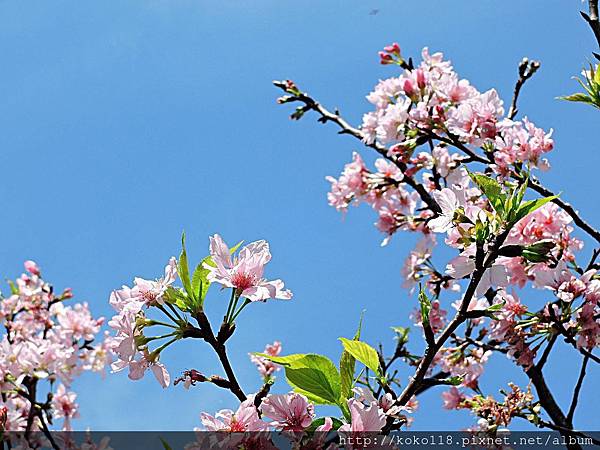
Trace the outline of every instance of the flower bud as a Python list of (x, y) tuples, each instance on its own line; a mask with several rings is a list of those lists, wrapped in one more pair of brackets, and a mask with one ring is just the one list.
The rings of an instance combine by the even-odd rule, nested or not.
[(41, 272), (38, 266), (35, 262), (31, 260), (27, 260), (24, 264), (25, 270), (31, 274), (39, 276)]
[(393, 59), (391, 55), (387, 54), (384, 52), (379, 52), (380, 62), (383, 65), (393, 64)]
[(417, 85), (420, 90), (423, 90), (425, 87), (426, 86), (425, 77), (424, 73), (422, 69), (418, 69), (416, 72)]
[(399, 46), (399, 44), (394, 42), (394, 43), (388, 46), (384, 47), (384, 51), (387, 53), (392, 54), (398, 56), (400, 56), (400, 52), (401, 50)]
[(407, 79), (407, 80), (404, 81), (403, 86), (403, 90), (404, 92), (407, 96), (412, 98), (416, 93), (416, 92), (413, 85), (411, 81)]

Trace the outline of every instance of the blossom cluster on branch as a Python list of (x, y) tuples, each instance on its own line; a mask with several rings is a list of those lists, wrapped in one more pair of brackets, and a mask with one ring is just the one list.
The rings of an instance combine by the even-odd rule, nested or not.
[(104, 373), (112, 358), (110, 349), (112, 340), (100, 332), (105, 319), (93, 317), (86, 302), (70, 304), (73, 296), (71, 289), (56, 293), (51, 285), (43, 279), (38, 265), (31, 260), (24, 263), (26, 272), (10, 284), (10, 295), (0, 297), (0, 322), (5, 330), (0, 340), (0, 431), (8, 430), (28, 435), (37, 432), (48, 433), (48, 428), (56, 419), (62, 419), (62, 429), (68, 431), (72, 429), (72, 421), (80, 416), (75, 394), (71, 387), (74, 380), (84, 371)]

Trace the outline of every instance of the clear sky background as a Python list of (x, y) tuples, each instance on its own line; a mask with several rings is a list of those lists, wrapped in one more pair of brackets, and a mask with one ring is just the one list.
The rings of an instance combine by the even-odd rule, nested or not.
[[(110, 316), (109, 292), (137, 276), (158, 278), (169, 256), (178, 254), (181, 230), (187, 230), (190, 257), (197, 261), (207, 253), (209, 235), (218, 231), (231, 243), (266, 238), (274, 253), (267, 275), (282, 278), (295, 294), (293, 301), (251, 305), (244, 313), (231, 344), (231, 359), (247, 392), (257, 389), (261, 381), (246, 355), (279, 338), (285, 352), (322, 352), (337, 361), (340, 351), (339, 336), (352, 336), (361, 310), (365, 309), (364, 338), (393, 348), (391, 326), (405, 324), (416, 300), (401, 288), (400, 268), (415, 236), (397, 235), (385, 249), (379, 246), (382, 237), (372, 224), (376, 218), (368, 208), (352, 209), (345, 220), (326, 204), (326, 175), (338, 174), (360, 143), (337, 134), (332, 126), (320, 126), (310, 114), (298, 124), (288, 121), (289, 107), (276, 105), (277, 90), (270, 85), (273, 79), (291, 78), (325, 104), (339, 109), (354, 124), (370, 106), (364, 98), (379, 78), (391, 76), (395, 69), (378, 65), (377, 50), (396, 40), (406, 55), (418, 56), (423, 45), (445, 53), (459, 73), (482, 91), (495, 86), (508, 104), (521, 57), (540, 59), (543, 67), (524, 88), (519, 108), (539, 126), (555, 129), (555, 151), (550, 154), (553, 170), (542, 177), (546, 184), (574, 203), (592, 223), (600, 224), (597, 197), (599, 111), (554, 99), (578, 89), (571, 77), (578, 74), (594, 47), (593, 37), (577, 11), (586, 6), (577, 0), (475, 0), (419, 2), (394, 0), (212, 1), (106, 1), (0, 2), (0, 165), (3, 175), (0, 186), (3, 208), (0, 270), (3, 277), (19, 276), (23, 259), (36, 259), (55, 288), (72, 287), (78, 300), (88, 300), (95, 314)], [(97, 430), (134, 429), (185, 430), (199, 425), (199, 412), (235, 406), (231, 394), (206, 385), (185, 392), (182, 385), (163, 390), (149, 373), (143, 381), (132, 382), (122, 373), (101, 378), (90, 373), (75, 384), (83, 416), (74, 425)], [(440, 389), (424, 394), (413, 429), (458, 429), (474, 422), (468, 414), (441, 411)], [(173, 377), (187, 367), (219, 374), (215, 358), (204, 343), (195, 341), (169, 348), (163, 358)], [(560, 403), (567, 408), (580, 362), (571, 351), (559, 350), (547, 365), (548, 377)], [(581, 429), (598, 429), (599, 367), (591, 367), (575, 423)], [(482, 387), (492, 394), (512, 379), (526, 386), (526, 378), (504, 358), (496, 355), (488, 366)], [(213, 287), (207, 300), (212, 317), (219, 317), (228, 297)], [(543, 301), (540, 295), (525, 299), (534, 307)]]

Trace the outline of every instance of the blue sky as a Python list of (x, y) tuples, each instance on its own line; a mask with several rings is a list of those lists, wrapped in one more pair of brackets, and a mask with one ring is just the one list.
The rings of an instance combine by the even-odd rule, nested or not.
[[(400, 286), (400, 266), (415, 237), (398, 234), (387, 248), (379, 248), (381, 237), (371, 224), (376, 220), (368, 208), (351, 210), (345, 220), (326, 204), (326, 175), (337, 174), (360, 144), (316, 123), (310, 115), (297, 124), (286, 118), (291, 109), (274, 104), (279, 93), (270, 85), (273, 79), (291, 78), (325, 104), (339, 109), (354, 124), (369, 107), (364, 97), (379, 78), (390, 76), (394, 70), (378, 65), (376, 51), (393, 40), (399, 42), (405, 54), (418, 56), (423, 45), (445, 53), (460, 74), (483, 91), (494, 86), (509, 103), (519, 60), (524, 56), (542, 60), (542, 67), (523, 91), (519, 109), (540, 126), (555, 129), (555, 151), (549, 156), (554, 170), (542, 176), (545, 182), (579, 207), (590, 222), (600, 224), (600, 214), (593, 195), (600, 158), (596, 150), (598, 113), (590, 108), (558, 101), (554, 97), (573, 92), (578, 86), (569, 78), (579, 73), (594, 47), (592, 35), (578, 15), (581, 2), (560, 0), (427, 2), (382, 0), (224, 1), (1, 2), (0, 7), (0, 142), (1, 192), (4, 209), (0, 269), (3, 277), (17, 277), (25, 259), (36, 259), (56, 288), (73, 287), (78, 300), (87, 300), (96, 314), (111, 315), (107, 301), (110, 291), (136, 276), (159, 277), (169, 256), (178, 253), (181, 230), (187, 230), (189, 256), (198, 259), (207, 254), (208, 236), (219, 231), (230, 243), (266, 238), (271, 244), (273, 256), (268, 275), (283, 278), (296, 295), (292, 302), (251, 305), (244, 313), (232, 343), (231, 357), (246, 391), (258, 388), (260, 381), (246, 354), (277, 338), (284, 342), (284, 352), (321, 352), (337, 360), (341, 348), (336, 338), (353, 334), (360, 312), (365, 309), (365, 340), (393, 346), (391, 326), (405, 324), (415, 301)], [(83, 417), (75, 423), (80, 429), (189, 429), (199, 424), (198, 413), (235, 405), (230, 394), (205, 385), (186, 392), (181, 386), (162, 390), (151, 377), (132, 383), (123, 372), (101, 381), (97, 375), (86, 375), (76, 384)], [(414, 429), (457, 429), (473, 422), (468, 414), (443, 412), (438, 391), (423, 395)], [(201, 341), (171, 347), (163, 359), (174, 375), (186, 368), (219, 373), (215, 358)], [(562, 350), (551, 358), (547, 371), (560, 403), (568, 404), (578, 364), (572, 352)], [(581, 429), (597, 428), (598, 367), (591, 367), (576, 423)], [(502, 358), (493, 357), (484, 386), (491, 394), (512, 379), (525, 385), (527, 379)], [(213, 288), (209, 294), (209, 311), (217, 318), (228, 298)]]

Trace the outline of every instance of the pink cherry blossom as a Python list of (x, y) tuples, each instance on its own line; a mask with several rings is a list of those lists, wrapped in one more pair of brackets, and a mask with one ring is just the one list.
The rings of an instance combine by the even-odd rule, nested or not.
[(239, 251), (238, 256), (231, 258), (229, 248), (217, 233), (210, 238), (210, 252), (214, 265), (205, 263), (204, 267), (209, 270), (208, 277), (209, 281), (218, 283), (225, 287), (235, 288), (239, 296), (252, 301), (265, 301), (270, 298), (285, 299), (292, 299), (291, 291), (284, 289), (284, 283), (280, 280), (267, 281), (263, 277), (264, 267), (271, 259), (268, 243), (263, 240), (254, 242), (245, 246)]
[(28, 260), (24, 263), (25, 270), (30, 273), (34, 275), (40, 276), (41, 274), (39, 267), (34, 261)]
[(600, 346), (600, 308), (597, 303), (587, 302), (586, 301), (576, 315), (576, 322), (578, 327), (577, 338), (577, 347), (591, 350), (596, 347)]
[[(264, 378), (269, 377), (276, 371), (280, 371), (280, 366), (263, 357), (252, 354), (249, 354), (251, 362), (255, 364), (260, 374)], [(276, 341), (271, 344), (266, 345), (263, 353), (267, 354), (271, 356), (277, 356), (281, 353), (282, 347), (281, 342)]]
[(177, 265), (175, 257), (171, 257), (168, 263), (165, 267), (164, 276), (156, 281), (148, 280), (142, 278), (136, 277), (134, 281), (139, 297), (148, 305), (151, 305), (155, 303), (162, 304), (164, 303), (163, 297), (167, 289), (177, 278)]
[(325, 179), (331, 183), (331, 190), (328, 194), (328, 200), (330, 205), (335, 207), (339, 211), (345, 212), (350, 204), (359, 202), (361, 198), (367, 191), (367, 185), (364, 176), (368, 173), (362, 159), (356, 151), (353, 155), (353, 161), (345, 166), (343, 171), (339, 179), (329, 176)]
[(254, 398), (251, 398), (241, 403), (236, 412), (227, 409), (219, 411), (213, 416), (206, 413), (201, 413), (201, 421), (207, 431), (247, 432), (252, 431), (263, 431), (267, 429), (267, 424), (259, 418), (258, 412), (254, 404)]
[(386, 423), (386, 415), (379, 407), (377, 402), (373, 402), (368, 405), (366, 405), (360, 401), (352, 398), (348, 400), (348, 406), (350, 410), (351, 418), (351, 422), (347, 424), (343, 424), (339, 429), (340, 432), (380, 432)]
[(262, 401), (261, 408), (263, 415), (273, 420), (269, 425), (277, 429), (297, 432), (302, 431), (309, 426), (314, 418), (314, 407), (304, 395), (296, 393), (290, 393), (286, 394), (279, 394), (269, 395)]
[(163, 388), (167, 388), (170, 383), (170, 376), (165, 366), (157, 360), (158, 356), (150, 353), (145, 349), (140, 358), (129, 362), (129, 378), (133, 380), (141, 379), (144, 375), (147, 369), (151, 370), (156, 379)]
[(444, 409), (457, 409), (461, 403), (466, 398), (464, 394), (453, 385), (449, 390), (442, 393), (443, 405)]
[(72, 431), (71, 422), (70, 424), (71, 419), (79, 417), (78, 406), (75, 402), (76, 394), (72, 392), (68, 392), (63, 384), (60, 384), (51, 401), (54, 409), (54, 416), (57, 418), (63, 418), (63, 431)]

